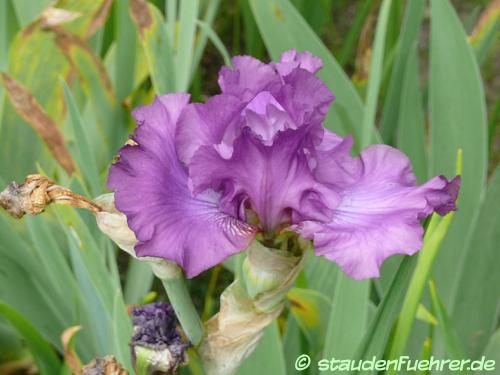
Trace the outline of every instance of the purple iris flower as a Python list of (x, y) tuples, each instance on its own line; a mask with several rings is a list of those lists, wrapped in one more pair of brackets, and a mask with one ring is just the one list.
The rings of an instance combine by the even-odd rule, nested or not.
[(280, 61), (267, 64), (248, 56), (234, 56), (231, 67), (223, 67), (219, 75), (220, 95), (213, 96), (205, 103), (190, 103), (188, 94), (170, 94), (157, 97), (152, 105), (136, 109), (133, 113), (138, 125), (130, 143), (121, 149), (118, 162), (111, 167), (108, 184), (115, 193), (116, 207), (127, 216), (129, 225), (139, 239), (135, 249), (138, 256), (160, 257), (176, 262), (192, 277), (245, 249), (258, 234), (270, 240), (284, 231), (292, 231), (313, 242), (315, 253), (338, 263), (344, 272), (356, 279), (376, 277), (384, 259), (396, 253), (413, 254), (421, 248), (423, 232), (421, 221), (434, 211), (442, 215), (454, 209), (460, 182), (458, 176), (451, 181), (442, 176), (434, 177), (422, 185), (417, 185), (410, 161), (401, 151), (386, 145), (373, 145), (365, 149), (356, 157), (351, 157), (352, 137), (343, 138), (323, 128), (324, 117), (334, 97), (327, 87), (315, 74), (322, 66), (321, 60), (308, 52), (290, 51), (283, 53)]

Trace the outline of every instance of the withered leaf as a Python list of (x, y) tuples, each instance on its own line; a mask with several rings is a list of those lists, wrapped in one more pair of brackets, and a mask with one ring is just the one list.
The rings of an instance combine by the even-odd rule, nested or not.
[(80, 360), (71, 345), (72, 340), (76, 334), (81, 330), (81, 326), (73, 326), (68, 328), (62, 333), (61, 337), (61, 341), (63, 345), (64, 353), (64, 358), (66, 363), (72, 372), (72, 373), (76, 375), (80, 375), (83, 373), (82, 369), (82, 365)]
[(21, 117), (32, 126), (35, 131), (39, 134), (55, 158), (68, 174), (72, 174), (75, 170), (75, 164), (65, 144), (63, 135), (59, 128), (52, 118), (48, 115), (36, 99), (22, 84), (6, 73), (1, 72), (1, 75), (4, 86), (12, 104)]
[(142, 38), (145, 30), (149, 28), (153, 21), (152, 16), (148, 7), (146, 0), (130, 0), (130, 10), (132, 17), (134, 21), (137, 25), (139, 32)]

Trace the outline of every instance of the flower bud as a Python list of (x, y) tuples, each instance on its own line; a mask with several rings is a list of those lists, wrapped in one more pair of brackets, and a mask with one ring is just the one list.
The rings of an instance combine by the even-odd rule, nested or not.
[(248, 294), (252, 299), (261, 293), (268, 292), (280, 285), (295, 267), (299, 259), (288, 252), (283, 250), (267, 248), (257, 241), (253, 241), (247, 250), (248, 254), (243, 264), (243, 275), (245, 287)]
[(172, 308), (168, 303), (161, 302), (144, 305), (133, 310), (132, 316), (134, 329), (131, 345), (133, 358), (135, 358), (136, 366), (146, 364), (148, 372), (173, 372), (180, 365), (184, 364), (187, 360), (186, 349), (190, 346), (182, 341), (181, 337), (176, 328), (176, 319)]

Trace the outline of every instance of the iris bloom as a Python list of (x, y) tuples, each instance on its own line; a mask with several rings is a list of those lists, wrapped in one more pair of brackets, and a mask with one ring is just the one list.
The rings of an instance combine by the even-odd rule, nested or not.
[(293, 232), (313, 242), (315, 254), (333, 260), (350, 276), (357, 279), (376, 277), (384, 259), (396, 253), (413, 254), (421, 248), (423, 232), (421, 221), (434, 211), (442, 215), (454, 209), (460, 182), (458, 177), (449, 182), (444, 176), (434, 177), (422, 185), (417, 185), (410, 161), (401, 151), (386, 145), (373, 145), (365, 149), (356, 157), (351, 157), (352, 137), (343, 138), (324, 128), (322, 124), (333, 96), (327, 87), (315, 74), (322, 66), (321, 59), (309, 53), (291, 50), (283, 54), (280, 61), (267, 64), (248, 56), (234, 56), (231, 67), (223, 66), (219, 75), (220, 95), (213, 96), (205, 103), (190, 103), (189, 94), (178, 93), (157, 97), (153, 104), (136, 109), (133, 113), (138, 125), (131, 142), (120, 150), (118, 162), (111, 167), (108, 184), (115, 192), (116, 206), (126, 217), (138, 240), (135, 250), (138, 256), (160, 257), (176, 262), (192, 277), (245, 249), (256, 236), (270, 244), (285, 232)]

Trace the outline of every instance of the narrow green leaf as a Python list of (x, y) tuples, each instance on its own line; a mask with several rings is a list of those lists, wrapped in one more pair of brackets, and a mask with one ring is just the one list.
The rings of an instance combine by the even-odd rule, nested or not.
[[(127, 135), (127, 129), (125, 121), (126, 116), (122, 107), (118, 102), (114, 94), (110, 79), (107, 74), (103, 63), (98, 56), (94, 54), (92, 50), (86, 46), (82, 40), (68, 34), (61, 33), (61, 39), (65, 42), (61, 44), (66, 56), (70, 56), (71, 62), (76, 67), (81, 79), (81, 84), (84, 94), (89, 100), (92, 118), (96, 118), (99, 126), (95, 126), (92, 121), (86, 126), (89, 139), (93, 139), (89, 145), (92, 152), (97, 155), (101, 154), (104, 160), (98, 160), (101, 168), (107, 167), (119, 148), (125, 142)], [(133, 80), (133, 73), (129, 79)]]
[(422, 321), (433, 325), (437, 325), (438, 323), (437, 319), (436, 318), (423, 304), (419, 304), (416, 314), (416, 318)]
[(318, 0), (313, 2), (306, 0), (292, 0), (292, 2), (297, 9), (308, 23), (314, 31), (317, 34), (321, 36), (325, 25), (328, 22), (332, 22), (331, 18), (333, 11), (333, 0)]
[(320, 292), (325, 295), (330, 295), (334, 289), (338, 274), (342, 271), (331, 261), (325, 258), (314, 255), (313, 251), (309, 251), (306, 256), (307, 256), (305, 263), (304, 270), (307, 281), (307, 288), (319, 291)]
[(61, 368), (61, 363), (52, 349), (50, 345), (30, 322), (13, 308), (3, 302), (0, 301), (0, 314), (10, 322), (25, 341), (33, 356), (36, 364), (39, 370), (42, 375), (49, 375), (58, 374)]
[(270, 326), (266, 328), (265, 333), (255, 351), (248, 357), (240, 368), (235, 374), (239, 375), (270, 374), (277, 375), (283, 375), (287, 374), (283, 353), (283, 350), (277, 322), (273, 322)]
[[(430, 293), (436, 315), (438, 319), (438, 329), (440, 329), (444, 338), (446, 351), (448, 355), (455, 359), (462, 359), (466, 357), (464, 352), (459, 342), (454, 328), (447, 311), (442, 302), (438, 294), (435, 283), (431, 280), (429, 280), (429, 285)], [(467, 370), (461, 373), (468, 373)]]
[(431, 13), (430, 92), (429, 101), (431, 117), (430, 136), (431, 140), (430, 157), (430, 174), (453, 176), (455, 172), (455, 155), (457, 149), (463, 149), (464, 161), (458, 213), (442, 246), (442, 250), (436, 262), (436, 267), (440, 270), (436, 275), (436, 281), (445, 304), (449, 308), (453, 287), (463, 275), (456, 270), (464, 261), (466, 240), (477, 219), (475, 212), (485, 188), (487, 157), (487, 123), (483, 88), (477, 62), (459, 19), (449, 0), (431, 1)]
[(354, 280), (339, 271), (332, 300), (332, 309), (326, 335), (325, 346), (322, 358), (352, 358), (361, 342), (365, 333), (368, 319), (368, 314), (369, 294), (370, 284), (368, 280), (362, 281)]
[(405, 294), (406, 289), (408, 285), (417, 260), (417, 256), (407, 257), (403, 259), (398, 270), (393, 279), (390, 287), (382, 301), (377, 308), (375, 315), (364, 335), (363, 340), (358, 348), (355, 358), (360, 359), (370, 359), (374, 356), (381, 357), (388, 342), (392, 327), (400, 310)]
[(418, 63), (417, 46), (415, 43), (407, 58), (405, 70), (401, 90), (399, 108), (395, 110), (400, 114), (397, 123), (397, 146), (409, 157), (412, 162), (413, 170), (417, 178), (417, 182), (423, 183), (427, 177), (427, 163), (425, 139), (425, 127), (422, 96), (420, 90), (420, 79)]
[(116, 349), (116, 355), (118, 360), (124, 367), (130, 371), (132, 369), (131, 358), (131, 354), (129, 346), (123, 344), (129, 342), (133, 333), (133, 329), (131, 319), (127, 313), (126, 307), (124, 303), (122, 294), (120, 289), (117, 289), (115, 293), (112, 316), (112, 336), (114, 340), (114, 346)]
[(175, 66), (176, 68), (176, 91), (186, 91), (189, 87), (191, 71), (195, 40), (196, 21), (198, 16), (199, 0), (192, 0), (188, 1), (180, 1), (179, 18), (179, 32), (175, 50), (176, 50)]
[(127, 273), (124, 293), (125, 301), (129, 304), (139, 303), (149, 291), (152, 285), (154, 277), (151, 267), (147, 262), (142, 262), (136, 259), (131, 258), (129, 264)]
[(352, 56), (356, 48), (357, 40), (358, 42), (363, 27), (373, 5), (374, 0), (364, 0), (357, 10), (351, 25), (350, 26), (348, 32), (343, 41), (343, 45), (341, 50), (338, 56), (338, 60), (341, 65), (344, 66), (348, 63)]
[(463, 261), (457, 271), (462, 275), (455, 286), (453, 291), (451, 312), (453, 321), (460, 339), (468, 355), (473, 358), (478, 357), (483, 351), (490, 337), (493, 333), (499, 316), (500, 294), (500, 254), (498, 245), (500, 241), (500, 190), (500, 167), (497, 167), (495, 172), (491, 178), (487, 192), (481, 204), (478, 208), (479, 215), (477, 224), (467, 243)]
[(136, 54), (137, 34), (128, 10), (128, 4), (129, 0), (117, 0), (115, 10), (115, 20), (114, 20), (116, 40), (115, 75), (115, 85), (116, 95), (119, 101), (123, 101), (130, 93), (133, 89), (136, 63)]
[[(194, 53), (192, 65), (192, 69), (191, 76), (194, 76), (196, 70), (199, 66), (203, 52), (205, 48), (207, 41), (208, 37), (207, 33), (202, 29), (197, 38)], [(219, 7), (220, 0), (212, 0), (205, 4), (206, 6), (202, 21), (208, 25), (212, 25), (213, 23)]]
[(401, 118), (399, 114), (402, 86), (408, 58), (412, 48), (416, 42), (420, 30), (422, 17), (424, 12), (425, 0), (413, 0), (407, 2), (407, 7), (399, 41), (396, 49), (395, 58), (383, 109), (380, 127), (382, 136), (385, 142), (390, 144), (394, 144), (396, 133), (396, 125), (398, 125), (398, 118)]
[(176, 87), (174, 62), (173, 55), (173, 48), (170, 42), (166, 27), (161, 13), (153, 4), (137, 0), (130, 0), (130, 11), (137, 28), (140, 42), (143, 48), (155, 91), (158, 95), (174, 91)]
[(286, 373), (290, 375), (293, 374), (300, 374), (305, 372), (296, 371), (295, 363), (300, 354), (309, 353), (308, 342), (298, 324), (296, 319), (291, 315), (289, 315), (286, 321), (284, 329), (283, 340), (282, 338), (285, 363), (286, 367)]
[[(16, 14), (18, 20), (19, 20), (21, 27), (24, 27), (37, 18), (42, 12), (46, 8), (50, 5), (51, 1), (49, 0), (15, 0), (11, 1), (14, 7)], [(3, 1), (7, 3), (7, 0)]]
[(94, 155), (91, 150), (89, 144), (90, 141), (85, 130), (81, 116), (76, 104), (73, 96), (70, 90), (64, 81), (62, 81), (64, 92), (65, 100), (68, 107), (69, 117), (69, 122), (73, 130), (76, 140), (76, 145), (78, 153), (75, 158), (85, 180), (88, 185), (89, 190), (93, 196), (97, 196), (101, 191), (101, 185), (96, 161)]
[(229, 53), (221, 40), (211, 27), (210, 25), (203, 21), (199, 20), (198, 19), (197, 24), (204, 32), (217, 49), (223, 58), (225, 65), (231, 65), (231, 61)]
[(178, 4), (178, 0), (165, 0), (165, 9), (167, 21), (167, 26), (170, 45), (174, 47), (175, 41), (175, 37), (177, 25)]
[[(487, 360), (491, 361), (495, 361), (497, 368), (500, 361), (500, 327), (491, 338), (483, 354)], [(490, 374), (493, 372), (484, 370), (486, 371), (477, 371), (473, 374)]]
[(392, 0), (384, 0), (382, 3), (377, 23), (370, 68), (370, 73), (367, 91), (367, 96), (361, 131), (361, 148), (368, 146), (371, 142), (373, 132), (375, 128), (375, 121), (378, 97), (382, 76), (384, 54), (385, 50), (385, 44), (389, 15), (391, 10)]

